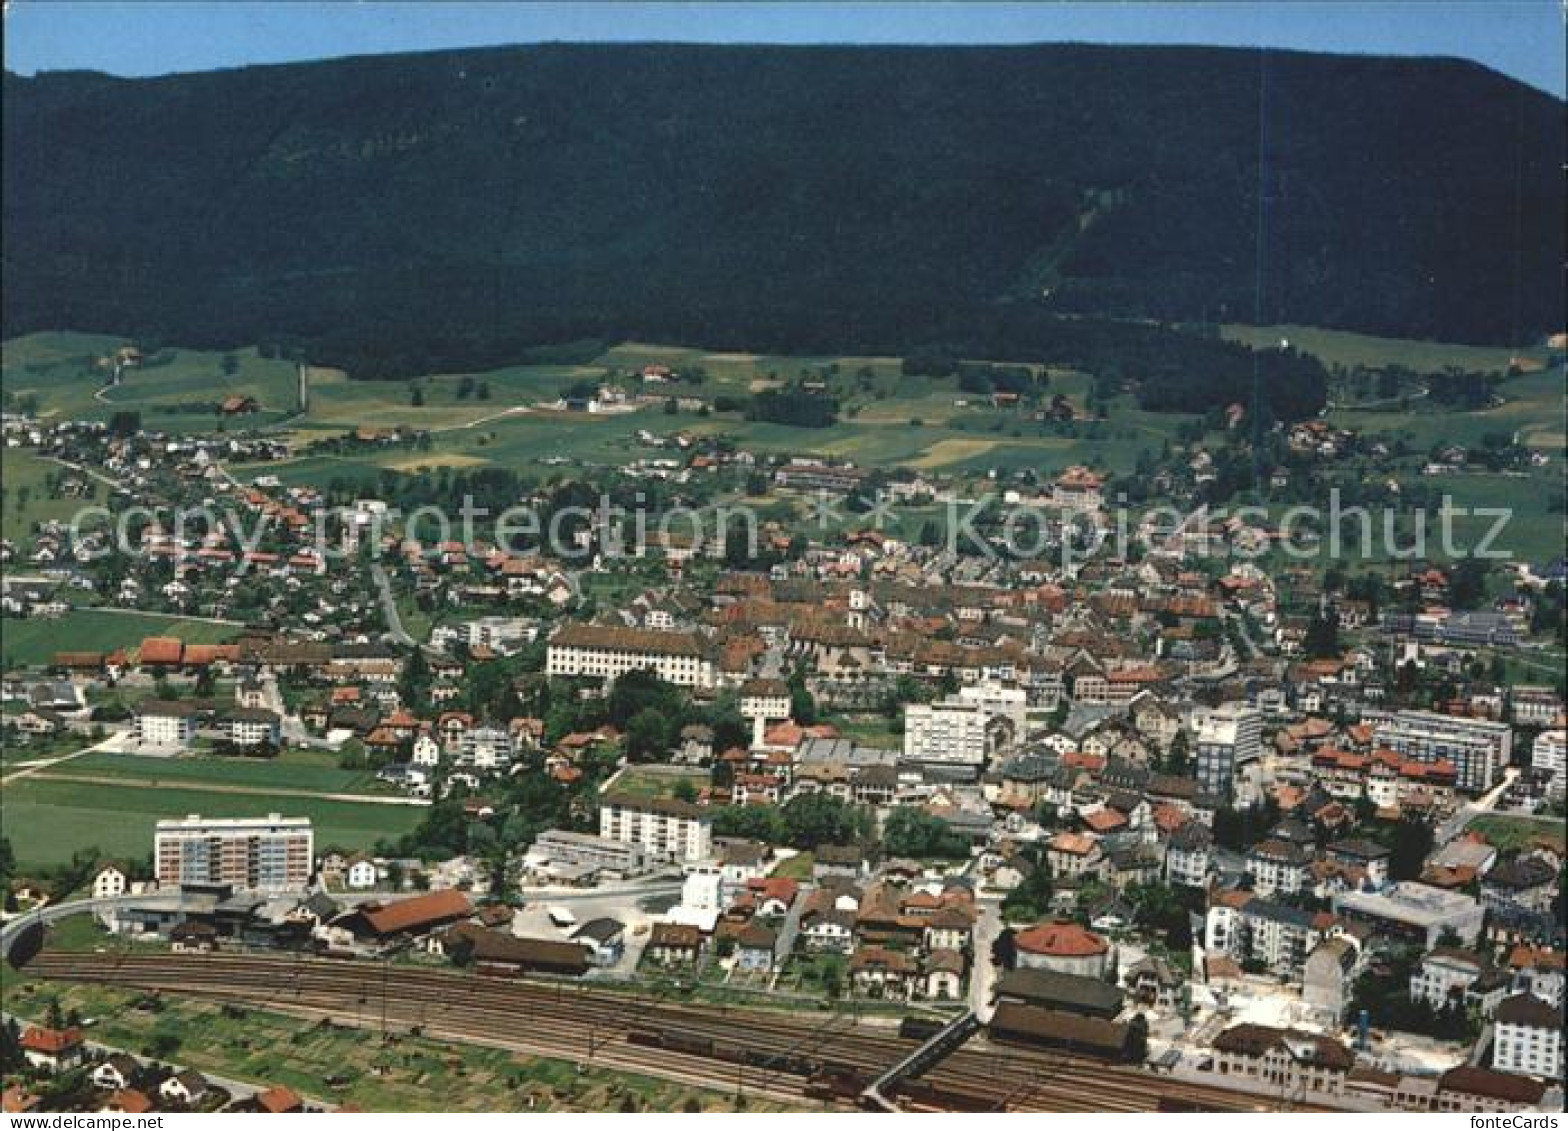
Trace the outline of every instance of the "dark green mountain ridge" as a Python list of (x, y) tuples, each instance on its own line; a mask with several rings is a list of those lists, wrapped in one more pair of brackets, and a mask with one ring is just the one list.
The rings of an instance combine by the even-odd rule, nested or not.
[(1166, 337), (1148, 323), (1295, 322), (1418, 338), (1518, 344), (1559, 326), (1563, 312), (1563, 102), (1469, 62), (1171, 47), (723, 47), (668, 45), (547, 45), (354, 58), (132, 80), (81, 72), (4, 77), (4, 332), (68, 326), (219, 346), (283, 335), (366, 376), (503, 362), (534, 343), (631, 337), (768, 351), (897, 353), (942, 348), (988, 357), (1074, 357), (1114, 339), (1152, 356)]

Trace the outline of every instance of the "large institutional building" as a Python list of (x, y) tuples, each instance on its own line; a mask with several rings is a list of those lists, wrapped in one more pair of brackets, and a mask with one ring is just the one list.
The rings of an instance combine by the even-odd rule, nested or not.
[(1375, 733), (1375, 742), (1422, 763), (1450, 762), (1457, 768), (1457, 788), (1472, 792), (1484, 792), (1493, 786), (1510, 759), (1512, 746), (1512, 730), (1507, 724), (1483, 719), (1464, 718), (1423, 711), (1400, 711), (1378, 723)]
[(717, 677), (716, 665), (702, 637), (689, 633), (649, 631), (607, 626), (573, 624), (563, 627), (550, 641), (547, 651), (546, 672), (550, 677), (593, 677), (608, 681), (635, 670), (650, 670), (666, 681), (681, 686), (703, 689), (714, 687)]
[(305, 888), (313, 869), (313, 834), (310, 820), (271, 814), (264, 818), (213, 819), (192, 815), (187, 818), (158, 821), (155, 834), (155, 873), (160, 886), (187, 884), (230, 884), (240, 889), (263, 892)]

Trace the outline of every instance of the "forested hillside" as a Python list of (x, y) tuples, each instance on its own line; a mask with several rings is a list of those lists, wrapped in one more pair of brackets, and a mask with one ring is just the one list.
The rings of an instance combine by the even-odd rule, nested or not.
[(1563, 316), (1563, 103), (1470, 63), (1176, 48), (823, 48), (561, 45), (340, 60), (138, 80), (79, 73), (5, 78), (5, 333), (66, 326), (211, 346), (285, 338), (364, 377), (503, 362), (540, 343), (633, 338), (796, 353), (942, 350), (975, 356), (1110, 360), (1129, 348), (1128, 376), (1176, 381), (1198, 369), (1251, 374), (1240, 349), (1101, 320), (1304, 322), (1394, 335), (1514, 343), (1555, 328)]

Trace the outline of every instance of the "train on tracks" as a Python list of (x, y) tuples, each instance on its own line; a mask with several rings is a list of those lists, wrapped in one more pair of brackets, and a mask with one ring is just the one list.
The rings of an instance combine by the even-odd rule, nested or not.
[[(811, 1015), (659, 999), (588, 986), (521, 978), (493, 978), (425, 967), (237, 954), (184, 955), (141, 951), (89, 954), (45, 950), (22, 970), (22, 977), (109, 984), (150, 994), (191, 995), (223, 1004), (296, 1013), (391, 1033), (421, 1031), (433, 1038), (498, 1043), (535, 1055), (565, 1057), (711, 1087), (736, 1086), (785, 1100), (791, 1096), (854, 1106), (872, 1082), (921, 1044), (919, 1029), (865, 1023), (851, 1015)], [(1186, 1110), (1249, 1110), (1254, 1098), (1215, 1086), (1160, 1077), (1139, 1066), (1091, 1061), (1070, 1053), (1003, 1045), (980, 1036), (911, 1079), (898, 1081), (883, 1093), (906, 1109), (1071, 1112)]]

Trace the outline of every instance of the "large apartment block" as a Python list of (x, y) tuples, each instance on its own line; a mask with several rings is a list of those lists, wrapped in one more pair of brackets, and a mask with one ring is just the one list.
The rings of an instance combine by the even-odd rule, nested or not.
[(1551, 800), (1561, 800), (1565, 793), (1565, 777), (1568, 773), (1568, 731), (1560, 730), (1543, 731), (1535, 737), (1531, 750), (1531, 766), (1548, 777), (1547, 794)]
[(1196, 775), (1200, 790), (1213, 796), (1228, 799), (1233, 796), (1237, 769), (1259, 758), (1262, 751), (1262, 717), (1260, 711), (1244, 704), (1229, 702), (1209, 712), (1198, 721), (1197, 738)]
[(160, 885), (201, 884), (231, 884), (237, 888), (254, 891), (284, 891), (305, 887), (313, 870), (313, 834), (310, 820), (271, 814), (264, 818), (206, 819), (198, 815), (158, 822), (155, 834), (155, 874)]
[(712, 855), (712, 828), (710, 815), (697, 806), (677, 800), (661, 798), (639, 798), (612, 795), (602, 798), (600, 805), (600, 836), (605, 839), (642, 846), (650, 855), (663, 860), (690, 861), (705, 859)]
[(1010, 745), (1021, 732), (1025, 695), (1022, 691), (1011, 692), (1012, 699), (1004, 699), (1005, 692), (966, 688), (970, 693), (928, 704), (910, 704), (905, 708), (904, 755), (907, 760), (924, 764), (965, 766), (977, 770)]
[(1482, 793), (1495, 785), (1502, 770), (1509, 762), (1512, 746), (1512, 730), (1507, 724), (1483, 719), (1456, 717), (1424, 711), (1400, 711), (1378, 722), (1375, 731), (1375, 742), (1414, 760), (1425, 763), (1449, 762), (1456, 768), (1458, 789)]
[(564, 627), (551, 639), (547, 650), (546, 671), (550, 677), (592, 677), (609, 681), (634, 670), (651, 670), (661, 678), (676, 685), (699, 689), (712, 688), (716, 682), (716, 666), (704, 639), (692, 633), (647, 631), (608, 626), (572, 624)]
[(188, 745), (194, 736), (196, 727), (196, 713), (191, 704), (173, 701), (147, 700), (138, 705), (136, 709), (133, 734), (141, 745), (169, 748), (182, 748)]

